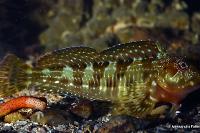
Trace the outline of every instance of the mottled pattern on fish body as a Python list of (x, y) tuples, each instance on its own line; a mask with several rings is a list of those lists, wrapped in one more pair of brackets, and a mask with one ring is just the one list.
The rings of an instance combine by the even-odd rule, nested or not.
[(112, 114), (124, 114), (139, 117), (145, 117), (149, 115), (156, 115), (163, 112), (168, 107), (164, 106), (158, 106), (159, 104), (164, 102), (170, 103), (174, 106), (178, 106), (184, 97), (191, 92), (197, 89), (200, 84), (200, 73), (192, 66), (187, 65), (182, 59), (168, 55), (158, 43), (151, 41), (139, 41), (116, 45), (101, 52), (98, 52), (94, 49), (87, 47), (74, 47), (62, 49), (46, 54), (40, 57), (33, 68), (21, 62), (15, 55), (7, 55), (0, 64), (0, 96), (4, 96), (12, 94), (15, 92), (34, 86), (38, 91), (57, 93), (69, 93), (76, 96), (94, 100), (110, 101), (113, 103)]
[[(136, 108), (136, 114), (143, 110), (144, 114), (146, 109), (153, 109), (154, 103), (150, 98), (150, 93), (151, 83), (153, 79), (158, 73), (156, 61), (164, 57), (165, 53), (160, 49), (159, 45), (153, 42), (149, 41), (142, 41), (140, 42), (133, 42), (125, 44), (120, 44), (99, 53), (94, 50), (94, 49), (86, 47), (75, 47), (63, 49), (50, 53), (45, 55), (39, 59), (36, 68), (32, 71), (31, 80), (33, 85), (35, 85), (40, 91), (57, 92), (66, 92), (78, 96), (90, 99), (111, 101), (116, 103), (120, 101), (124, 102), (124, 104), (129, 103), (134, 104), (134, 108)], [(143, 105), (141, 107), (141, 101)]]

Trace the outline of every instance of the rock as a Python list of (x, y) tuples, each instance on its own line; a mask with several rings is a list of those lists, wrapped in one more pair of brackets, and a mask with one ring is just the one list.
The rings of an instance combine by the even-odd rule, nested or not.
[(47, 130), (43, 127), (39, 126), (35, 126), (37, 127), (32, 128), (31, 133), (47, 133)]
[(49, 16), (54, 16), (48, 18), (48, 22), (49, 28), (44, 31), (40, 36), (40, 41), (42, 45), (46, 46), (46, 49), (50, 50), (53, 49), (58, 48), (62, 48), (67, 46), (65, 42), (69, 42), (67, 41), (66, 40), (66, 33), (68, 34), (72, 34), (77, 31), (79, 30), (81, 21), (82, 20), (83, 10), (83, 2), (76, 0), (72, 2), (69, 0), (65, 1), (61, 0), (62, 1), (58, 1), (55, 3), (54, 4), (49, 11), (50, 14), (54, 14)]
[(155, 26), (157, 27), (168, 28), (173, 28), (179, 30), (187, 30), (189, 27), (189, 17), (187, 13), (183, 12), (176, 12), (178, 11), (174, 12), (173, 11), (171, 12), (167, 12), (164, 14), (158, 16), (156, 20)]
[(13, 128), (11, 124), (5, 124), (3, 128), (0, 130), (3, 132), (10, 132), (14, 129)]
[(66, 114), (63, 110), (53, 109), (48, 109), (43, 112), (39, 112), (41, 111), (36, 112), (30, 116), (30, 119), (35, 122), (37, 122), (41, 124), (47, 124), (52, 126), (56, 126), (64, 124), (71, 123), (71, 122), (67, 113)]
[(92, 111), (92, 107), (90, 102), (85, 100), (86, 101), (81, 101), (77, 103), (74, 104), (70, 110), (72, 113), (78, 116), (86, 119), (89, 118), (90, 114), (91, 116)]
[(19, 112), (14, 112), (12, 113), (11, 113), (5, 116), (4, 118), (4, 122), (11, 123), (15, 122), (19, 120), (23, 120), (26, 118)]
[(45, 124), (47, 123), (47, 121), (44, 117), (44, 113), (40, 111), (34, 113), (30, 116), (30, 120), (38, 123)]
[(142, 121), (138, 119), (127, 116), (115, 116), (113, 117), (107, 122), (102, 125), (97, 131), (97, 133), (125, 133), (136, 132), (136, 130), (143, 129), (147, 124)]

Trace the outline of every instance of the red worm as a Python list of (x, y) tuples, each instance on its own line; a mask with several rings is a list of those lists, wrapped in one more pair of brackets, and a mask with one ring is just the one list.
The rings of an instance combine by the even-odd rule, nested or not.
[(10, 113), (11, 112), (12, 112), (21, 108), (31, 108), (40, 110), (44, 110), (46, 107), (46, 102), (43, 101), (37, 98), (30, 96), (20, 96), (22, 97), (15, 98), (8, 101), (4, 103), (0, 104), (0, 117), (2, 117)]

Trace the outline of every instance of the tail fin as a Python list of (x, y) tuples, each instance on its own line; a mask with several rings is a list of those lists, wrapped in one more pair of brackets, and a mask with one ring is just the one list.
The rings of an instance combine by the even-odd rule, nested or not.
[(11, 95), (17, 92), (26, 88), (27, 86), (28, 77), (26, 72), (28, 68), (28, 65), (27, 65), (20, 60), (19, 58), (14, 55), (10, 54), (6, 55), (0, 64), (0, 97), (3, 97)]

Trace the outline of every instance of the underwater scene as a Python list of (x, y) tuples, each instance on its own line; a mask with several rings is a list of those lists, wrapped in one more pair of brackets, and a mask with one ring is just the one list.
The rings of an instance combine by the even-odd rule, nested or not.
[(188, 133), (196, 133), (200, 132), (200, 12), (200, 1), (196, 0), (102, 0), (0, 0), (0, 133), (170, 133), (175, 133), (179, 132)]

